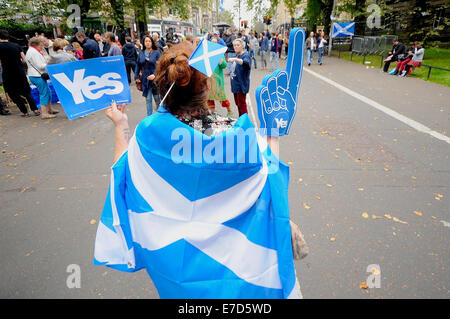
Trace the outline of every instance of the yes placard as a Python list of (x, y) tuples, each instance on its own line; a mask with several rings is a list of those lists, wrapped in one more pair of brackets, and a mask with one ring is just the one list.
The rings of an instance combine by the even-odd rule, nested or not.
[(92, 113), (110, 106), (112, 98), (119, 104), (130, 103), (131, 99), (130, 90), (127, 78), (123, 56), (113, 56), (111, 57), (97, 58), (58, 64), (48, 65), (47, 69), (53, 85), (66, 114), (70, 120)]

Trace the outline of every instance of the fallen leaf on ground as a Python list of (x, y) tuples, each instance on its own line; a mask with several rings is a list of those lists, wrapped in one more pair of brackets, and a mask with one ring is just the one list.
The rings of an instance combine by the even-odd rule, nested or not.
[(66, 188), (64, 187), (59, 187), (58, 190), (64, 190)]
[(392, 216), (388, 214), (385, 214), (384, 217), (388, 219), (392, 219)]
[(305, 203), (303, 203), (304, 208), (308, 210), (311, 208), (310, 206)]
[(450, 227), (450, 223), (443, 220), (439, 221), (446, 227)]
[(437, 219), (437, 217), (433, 216), (430, 217), (433, 219)]
[(330, 242), (332, 242), (336, 241), (336, 238), (335, 237), (331, 237), (330, 240)]
[(93, 218), (90, 222), (91, 225), (95, 224), (96, 222), (95, 218), (94, 220)]
[(412, 179), (416, 180), (417, 179), (416, 176), (411, 176)]
[(362, 217), (367, 219), (369, 216), (367, 212), (363, 212), (362, 215)]
[(404, 224), (409, 224), (406, 222), (401, 220), (396, 217), (393, 217), (393, 219), (396, 223), (397, 222)]
[(320, 196), (316, 195), (314, 197), (319, 200), (321, 199)]
[(326, 135), (328, 134), (328, 131), (324, 130), (321, 132), (321, 134)]
[(95, 141), (91, 141), (87, 144), (92, 145), (96, 144), (95, 143)]
[(389, 169), (385, 167), (384, 169), (385, 171), (389, 171)]
[(414, 211), (414, 215), (415, 214), (419, 216), (422, 216), (422, 213), (418, 211)]
[(381, 216), (373, 215), (372, 213), (372, 219), (380, 219), (383, 217)]
[(358, 188), (359, 191), (364, 191), (364, 188)]
[(326, 184), (327, 187), (332, 187), (332, 185), (330, 184)]
[(360, 282), (359, 288), (362, 289), (368, 289), (368, 286), (366, 282), (362, 282), (361, 284)]

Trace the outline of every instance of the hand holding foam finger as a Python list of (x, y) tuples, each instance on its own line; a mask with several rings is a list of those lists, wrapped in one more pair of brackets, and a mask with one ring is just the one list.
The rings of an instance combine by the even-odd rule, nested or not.
[(301, 81), (303, 67), (305, 35), (304, 30), (300, 28), (296, 28), (291, 31), (289, 38), (289, 50), (287, 60), (286, 70), (276, 70), (270, 75), (265, 76), (261, 85), (257, 88), (255, 93), (258, 109), (258, 115), (260, 122), (260, 127), (262, 135), (275, 136), (283, 136), (288, 134), (291, 125), (296, 113), (298, 105), (298, 94)]

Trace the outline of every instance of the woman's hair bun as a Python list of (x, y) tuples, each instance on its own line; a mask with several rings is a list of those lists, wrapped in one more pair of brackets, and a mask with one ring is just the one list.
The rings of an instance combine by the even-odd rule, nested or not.
[(171, 63), (168, 68), (168, 80), (171, 82), (175, 82), (179, 86), (186, 86), (190, 83), (193, 72), (189, 64), (187, 56), (183, 54), (179, 54), (173, 60), (173, 57), (169, 60), (174, 63)]

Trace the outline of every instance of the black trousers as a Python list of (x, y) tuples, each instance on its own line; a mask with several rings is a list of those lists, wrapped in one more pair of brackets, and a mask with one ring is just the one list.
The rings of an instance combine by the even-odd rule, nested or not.
[(398, 59), (397, 56), (393, 56), (391, 60), (387, 62), (385, 62), (383, 70), (384, 72), (388, 72), (389, 67), (391, 62), (395, 62), (399, 60)]
[(18, 90), (5, 90), (8, 94), (12, 101), (18, 106), (19, 110), (23, 113), (28, 113), (28, 110), (25, 103), (25, 98), (29, 105), (30, 105), (30, 109), (33, 111), (38, 110), (38, 109), (34, 100), (31, 94), (31, 91), (26, 92), (28, 91), (25, 90), (21, 92)]
[(14, 103), (18, 106), (19, 110), (23, 113), (28, 113), (28, 108), (27, 110), (25, 99), (28, 103), (32, 111), (38, 110), (36, 103), (33, 98), (31, 94), (31, 90), (27, 79), (24, 74), (22, 75), (16, 75), (15, 77), (7, 76), (3, 72), (2, 76), (3, 80), (3, 84), (5, 91), (9, 96)]
[(126, 61), (125, 64), (128, 80), (129, 85), (131, 82), (131, 69), (134, 73), (135, 70), (136, 62), (132, 61)]

